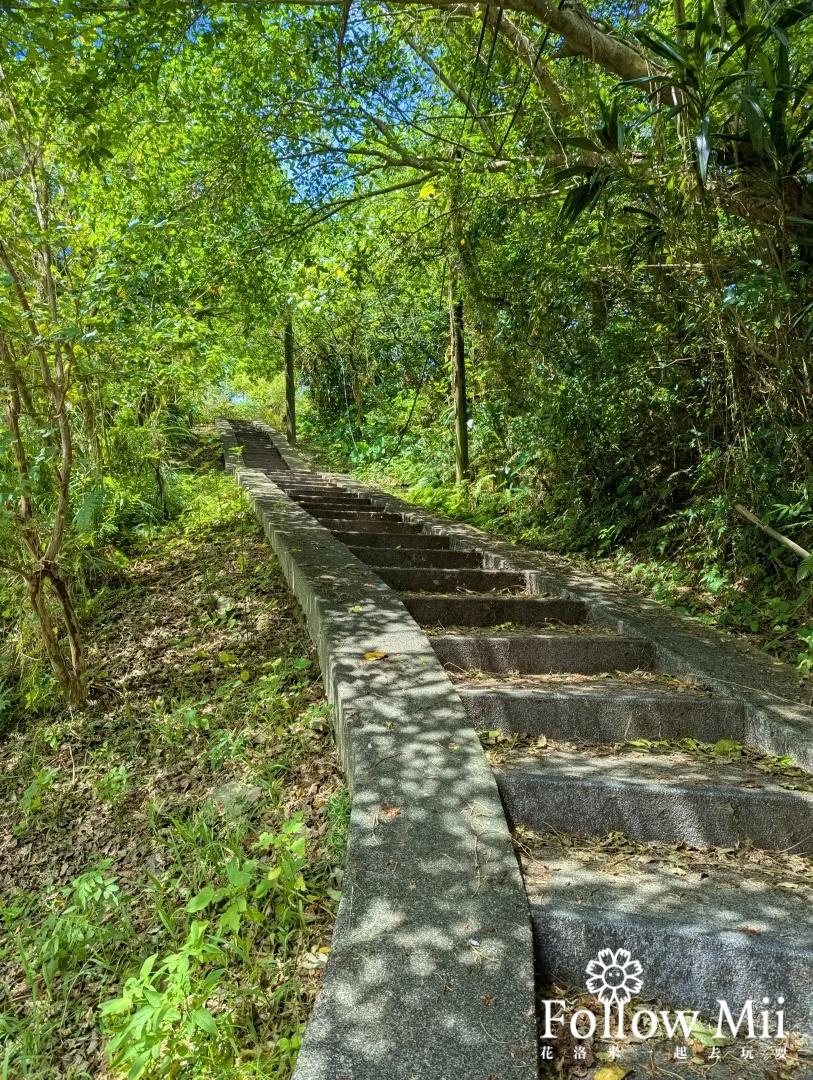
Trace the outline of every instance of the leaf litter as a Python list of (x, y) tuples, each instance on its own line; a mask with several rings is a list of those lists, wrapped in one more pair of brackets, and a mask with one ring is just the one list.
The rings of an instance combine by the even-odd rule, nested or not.
[(576, 673), (551, 673), (530, 675), (513, 672), (497, 673), (474, 670), (455, 670), (446, 672), (453, 681), (463, 683), (476, 683), (479, 689), (489, 689), (507, 685), (519, 689), (564, 689), (568, 687), (598, 687), (605, 693), (621, 693), (635, 690), (692, 696), (707, 698), (711, 695), (710, 691), (667, 675), (640, 670), (629, 672), (611, 671), (588, 675)]
[(449, 635), (480, 636), (530, 636), (542, 634), (549, 635), (553, 634), (582, 635), (609, 637), (613, 636), (613, 631), (584, 622), (576, 623), (568, 623), (553, 618), (530, 625), (507, 622), (486, 627), (477, 625), (473, 626), (465, 624), (440, 624), (421, 627), (428, 636)]
[[(789, 883), (802, 894), (798, 900), (808, 911), (813, 903), (813, 859), (788, 853), (760, 851), (746, 846), (739, 849), (692, 848), (684, 844), (632, 841), (618, 831), (595, 839), (568, 833), (537, 833), (520, 827), (514, 830), (515, 847), (529, 894), (543, 893), (551, 873), (557, 874), (567, 864), (583, 866), (593, 874), (606, 875), (609, 883), (616, 877), (632, 878), (655, 873), (674, 880), (673, 897), (663, 894), (662, 903), (681, 907), (681, 891), (691, 883), (703, 882), (705, 888), (738, 889), (744, 881), (774, 889)], [(746, 1063), (742, 1057), (742, 1041), (724, 1044), (713, 1037), (717, 1025), (703, 1016), (688, 1042), (659, 1036), (654, 1039), (604, 1042), (598, 1036), (585, 1042), (590, 1052), (587, 1061), (574, 1058), (575, 1041), (568, 1031), (552, 1043), (555, 1058), (541, 1062), (541, 1076), (554, 1080), (596, 1079), (600, 1069), (616, 1064), (633, 1070), (632, 1075), (706, 1077), (710, 1080), (780, 1080), (808, 1077), (813, 1064), (810, 1048), (800, 1035), (790, 1032), (782, 1044), (787, 1056), (781, 1063), (775, 1059), (774, 1044), (754, 1046), (755, 1058)], [(540, 999), (564, 999), (570, 1011), (587, 1007), (603, 1017), (603, 1006), (583, 989), (564, 986), (541, 987)], [(641, 999), (627, 1005), (629, 1015), (639, 1007), (664, 1008), (664, 1004)], [(708, 1048), (719, 1045), (720, 1061), (710, 1061)], [(688, 1047), (688, 1058), (675, 1057), (675, 1047)], [(736, 930), (759, 932), (759, 927), (736, 926)]]
[(674, 760), (676, 765), (694, 766), (701, 765), (711, 770), (729, 774), (745, 786), (760, 787), (760, 776), (776, 781), (782, 789), (813, 793), (813, 775), (797, 765), (792, 757), (766, 754), (755, 747), (741, 744), (729, 739), (722, 739), (713, 744), (689, 737), (674, 740), (636, 738), (615, 743), (599, 744), (579, 740), (555, 741), (543, 736), (510, 735), (497, 730), (479, 732), (481, 742), (492, 765), (501, 765), (528, 756), (542, 759), (561, 753), (572, 755), (579, 754), (595, 758), (606, 757), (630, 758), (667, 757)]
[[(8, 1075), (56, 1078), (109, 1077), (108, 1046), (132, 1077), (164, 1076), (169, 1068), (193, 1076), (192, 1058), (236, 1077), (289, 1076), (302, 1028), (324, 967), (341, 881), (348, 808), (316, 661), (305, 627), (258, 525), (225, 476), (202, 477), (197, 522), (188, 515), (131, 556), (124, 583), (93, 600), (90, 625), (91, 701), (80, 713), (56, 708), (23, 718), (0, 737), (0, 980), (4, 990), (2, 1043)], [(153, 1042), (132, 1018), (154, 998), (159, 1002)], [(180, 980), (173, 957), (186, 957), (187, 981)]]

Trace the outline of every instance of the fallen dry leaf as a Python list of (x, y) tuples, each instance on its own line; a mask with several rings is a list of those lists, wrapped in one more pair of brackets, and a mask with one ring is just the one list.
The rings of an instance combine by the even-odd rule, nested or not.
[(370, 661), (381, 660), (385, 658), (389, 655), (387, 652), (373, 651), (369, 651), (364, 654), (364, 659)]
[(378, 812), (388, 819), (391, 819), (401, 814), (401, 808), (388, 806), (387, 804), (382, 804)]
[(632, 1070), (615, 1063), (609, 1065), (603, 1066), (595, 1073), (594, 1080), (623, 1080)]

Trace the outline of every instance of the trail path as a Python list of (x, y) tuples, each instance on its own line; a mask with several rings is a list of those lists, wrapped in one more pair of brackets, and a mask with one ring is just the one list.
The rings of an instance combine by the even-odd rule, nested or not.
[[(788, 672), (772, 670), (770, 660), (593, 579), (568, 579), (553, 564), (469, 528), (448, 523), (347, 478), (312, 472), (263, 424), (222, 425), (228, 451), (240, 455), (238, 476), (254, 501), (325, 658), (343, 754), (355, 790), (350, 859), (369, 859), (370, 829), (380, 857), (381, 835), (401, 830), (404, 842), (386, 858), (400, 860), (403, 873), (378, 882), (377, 902), (388, 907), (382, 922), (367, 905), (377, 931), (362, 939), (340, 917), (321, 1007), (317, 1006), (298, 1068), (297, 1080), (503, 1079), (538, 1074), (530, 1016), (530, 921), (538, 991), (547, 998), (551, 986), (585, 987), (585, 966), (604, 949), (626, 949), (643, 965), (641, 999), (716, 1015), (722, 997), (738, 1017), (744, 1001), (753, 998), (755, 1015), (783, 997), (787, 1029), (810, 1031), (813, 1014), (813, 777), (776, 759), (784, 754), (813, 769), (813, 715)], [(740, 1056), (742, 1039), (717, 1064), (698, 1043), (691, 1052), (710, 1077), (776, 1075), (813, 1076), (810, 1060), (791, 1039), (789, 1059), (777, 1065), (772, 1043), (760, 1042), (754, 1065)], [(475, 729), (482, 733), (508, 823), (518, 844), (527, 908), (507, 853), (501, 821), (472, 742)], [(370, 1009), (370, 958), (404, 991)], [(369, 948), (368, 961), (331, 978), (347, 936), (349, 950)], [(439, 896), (475, 895), (457, 917), (435, 901)], [(430, 722), (418, 719), (409, 695), (417, 676)], [(480, 813), (484, 819), (473, 835), (455, 817)], [(353, 667), (341, 671), (342, 635), (354, 651)], [(442, 748), (441, 761), (426, 756), (427, 736)], [(431, 841), (414, 824), (416, 815), (437, 832)], [(588, 1063), (598, 1064), (601, 1044), (593, 1040)], [(393, 772), (382, 786), (380, 767), (387, 760)]]

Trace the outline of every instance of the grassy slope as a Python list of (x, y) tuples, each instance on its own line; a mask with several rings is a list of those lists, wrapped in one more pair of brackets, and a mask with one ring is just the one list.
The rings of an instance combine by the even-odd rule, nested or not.
[(97, 599), (89, 635), (94, 669), (91, 702), (80, 714), (54, 708), (17, 721), (0, 739), (0, 1076), (32, 1078), (130, 1076), (288, 1077), (300, 1032), (326, 958), (341, 874), (347, 806), (312, 648), (271, 552), (232, 484), (223, 474), (204, 473), (190, 480), (191, 500), (184, 517), (141, 548), (120, 587)]

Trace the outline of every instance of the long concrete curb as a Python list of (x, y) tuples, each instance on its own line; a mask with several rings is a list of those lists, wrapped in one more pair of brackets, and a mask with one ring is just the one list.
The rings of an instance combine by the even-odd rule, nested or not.
[(324, 473), (326, 477), (374, 498), (385, 511), (403, 513), (407, 520), (423, 526), (426, 532), (447, 535), (454, 550), (484, 549), (488, 567), (527, 572), (532, 592), (584, 601), (589, 622), (621, 634), (650, 639), (655, 651), (655, 670), (679, 677), (686, 681), (739, 699), (745, 707), (744, 741), (771, 754), (793, 756), (803, 768), (813, 770), (813, 709), (804, 701), (794, 669), (776, 663), (756, 648), (634, 593), (624, 591), (606, 578), (577, 571), (554, 557), (524, 549), (474, 527), (427, 511), (345, 475)]
[[(328, 699), (333, 703), (339, 751), (353, 795), (345, 876), (331, 954), (294, 1074), (295, 1080), (496, 1080), (537, 1075), (533, 948), (528, 904), (494, 777), (464, 709), (425, 636), (389, 587), (259, 470), (242, 468), (238, 440), (226, 421), (219, 422), (228, 466), (249, 497), (302, 609), (319, 653)], [(294, 470), (308, 467), (266, 426), (257, 424)]]

